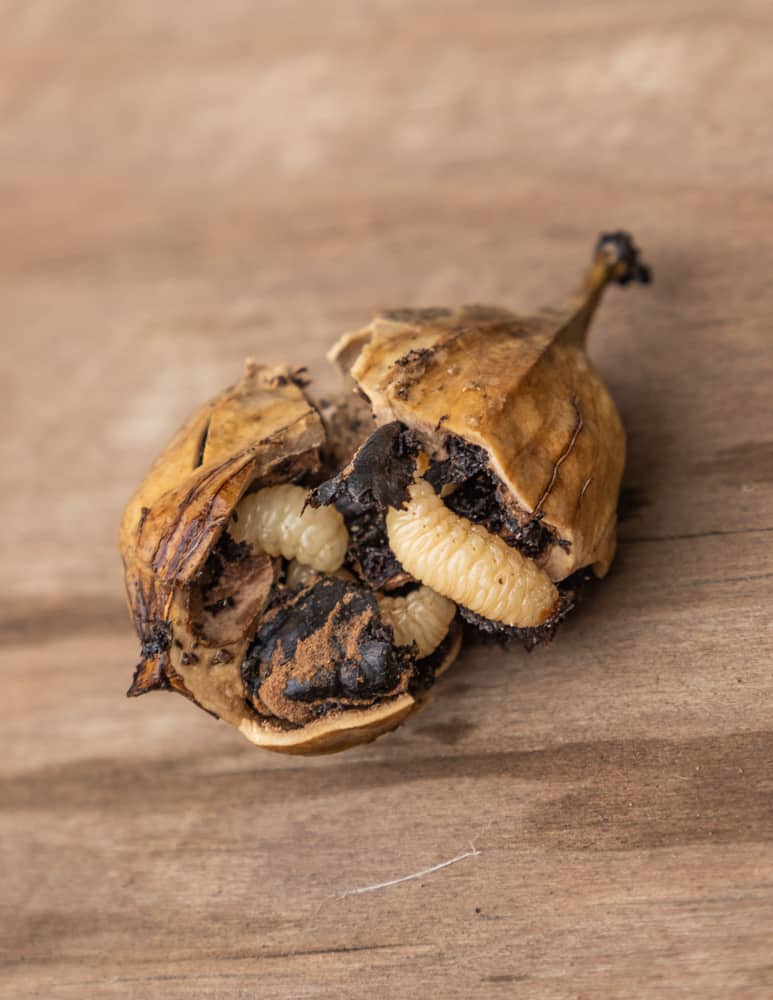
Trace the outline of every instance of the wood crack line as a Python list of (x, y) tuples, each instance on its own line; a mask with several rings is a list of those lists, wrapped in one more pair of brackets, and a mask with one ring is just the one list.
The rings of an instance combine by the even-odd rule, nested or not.
[(619, 544), (635, 544), (655, 542), (667, 542), (679, 540), (691, 540), (712, 537), (735, 536), (748, 534), (773, 532), (773, 527), (761, 527), (759, 528), (745, 528), (733, 530), (709, 530), (701, 532), (672, 534), (656, 536), (646, 536), (622, 537), (618, 539)]

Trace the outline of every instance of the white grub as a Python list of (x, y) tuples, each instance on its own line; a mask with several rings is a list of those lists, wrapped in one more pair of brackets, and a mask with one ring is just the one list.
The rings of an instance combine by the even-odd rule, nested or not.
[(304, 508), (308, 494), (303, 488), (290, 484), (265, 488), (244, 497), (239, 504), (229, 526), (229, 531), (236, 541), (246, 541), (258, 550), (290, 560), (294, 559), (320, 572), (333, 572), (341, 566), (348, 546), (348, 533), (342, 517), (334, 507)]
[(378, 601), (382, 620), (393, 628), (395, 644), (401, 646), (408, 646), (415, 642), (419, 657), (426, 657), (435, 650), (445, 638), (456, 613), (456, 607), (454, 603), (426, 586), (422, 586), (405, 595), (396, 597), (379, 597)]
[(549, 618), (557, 604), (558, 592), (547, 574), (532, 561), (478, 524), (473, 523), (449, 510), (426, 480), (417, 478), (409, 489), (409, 499), (404, 509), (390, 508), (387, 514), (387, 531), (392, 551), (407, 572), (442, 595), (491, 621), (521, 628), (540, 626)]

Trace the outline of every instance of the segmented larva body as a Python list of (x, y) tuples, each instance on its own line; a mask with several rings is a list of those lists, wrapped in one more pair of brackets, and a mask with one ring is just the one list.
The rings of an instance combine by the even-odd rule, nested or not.
[(322, 572), (333, 572), (341, 566), (348, 546), (348, 534), (343, 518), (334, 507), (304, 508), (308, 494), (304, 488), (290, 484), (265, 488), (244, 497), (238, 505), (228, 530), (236, 541), (245, 541), (270, 555), (293, 559)]
[(426, 480), (417, 478), (409, 489), (409, 499), (404, 509), (389, 508), (386, 520), (391, 550), (407, 572), (436, 591), (487, 619), (507, 625), (523, 628), (541, 625), (549, 618), (557, 603), (558, 592), (547, 574), (532, 561), (478, 524), (473, 523), (449, 510)]
[(382, 621), (392, 627), (396, 645), (408, 646), (415, 641), (420, 658), (427, 656), (435, 650), (445, 638), (456, 613), (456, 607), (454, 603), (426, 586), (422, 586), (404, 596), (392, 597), (379, 597), (378, 600)]

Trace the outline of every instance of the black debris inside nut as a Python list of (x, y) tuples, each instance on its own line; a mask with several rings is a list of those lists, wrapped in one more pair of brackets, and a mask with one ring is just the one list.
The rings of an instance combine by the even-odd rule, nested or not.
[(141, 655), (143, 660), (152, 658), (161, 653), (165, 652), (170, 648), (172, 639), (172, 629), (169, 623), (157, 618), (151, 625), (141, 639)]
[(444, 503), (453, 512), (472, 522), (481, 524), (491, 533), (500, 537), (509, 545), (531, 558), (538, 558), (555, 540), (555, 535), (542, 521), (541, 516), (531, 517), (521, 513), (520, 517), (513, 512), (512, 503), (503, 485), (488, 468), (488, 458), (485, 450), (450, 434), (444, 443), (448, 459), (432, 462), (425, 476), (438, 494), (445, 485), (454, 484), (458, 487), (444, 497)]
[(329, 397), (320, 398), (315, 402), (325, 427), (325, 440), (320, 453), (321, 462), (318, 476), (314, 482), (319, 483), (337, 475), (351, 460), (356, 451), (374, 429), (374, 419), (369, 403), (359, 393), (344, 391)]
[(217, 586), (229, 564), (244, 562), (249, 558), (251, 549), (248, 542), (236, 542), (228, 532), (224, 530), (217, 544), (210, 553), (198, 578), (198, 582), (204, 594), (211, 591)]
[(414, 694), (420, 694), (431, 688), (435, 682), (437, 670), (446, 662), (451, 648), (457, 639), (458, 626), (452, 625), (444, 639), (433, 652), (415, 662), (412, 675), (409, 684), (409, 693)]
[[(414, 435), (401, 423), (393, 422), (377, 429), (359, 449), (344, 470), (312, 491), (309, 502), (313, 507), (334, 504), (346, 521), (349, 537), (346, 566), (371, 588), (393, 592), (409, 579), (390, 548), (386, 528), (386, 509), (403, 507), (415, 472), (419, 444)], [(565, 545), (543, 521), (541, 515), (535, 516), (516, 508), (509, 492), (490, 469), (486, 450), (450, 433), (443, 440), (439, 458), (432, 459), (424, 476), (451, 512), (483, 527), (529, 558), (539, 558), (553, 544)], [(571, 602), (563, 597), (558, 611), (548, 622), (537, 628), (520, 629), (485, 619), (465, 608), (462, 615), (483, 636), (493, 636), (499, 641), (514, 639), (531, 648), (551, 638), (558, 623), (570, 610)]]
[(236, 542), (226, 530), (211, 552), (191, 588), (189, 606), (192, 613), (191, 627), (197, 638), (206, 646), (217, 647), (236, 641), (249, 629), (268, 604), (277, 574), (277, 560), (263, 553), (254, 553), (247, 542)]
[(372, 508), (385, 511), (387, 507), (402, 507), (407, 497), (408, 488), (413, 479), (418, 451), (418, 443), (412, 433), (400, 422), (392, 422), (377, 429), (360, 448), (348, 466), (337, 475), (312, 491), (309, 502), (313, 508), (333, 504), (347, 517), (349, 512)]
[(531, 558), (538, 558), (553, 541), (554, 535), (542, 522), (539, 516), (520, 522), (508, 509), (503, 499), (503, 490), (490, 473), (484, 471), (476, 474), (446, 498), (445, 503), (450, 510), (474, 523), (480, 523), (492, 534), (499, 536), (509, 545)]
[(347, 567), (354, 571), (359, 578), (375, 589), (392, 589), (394, 583), (402, 580), (405, 575), (402, 567), (389, 546), (385, 525), (384, 514), (376, 508), (368, 508), (347, 522), (350, 537), (346, 560)]
[(487, 619), (465, 607), (459, 605), (459, 613), (470, 628), (470, 638), (505, 646), (514, 641), (519, 643), (530, 653), (536, 646), (551, 642), (558, 626), (575, 608), (583, 598), (586, 587), (592, 578), (586, 571), (582, 570), (557, 584), (559, 595), (557, 608), (548, 620), (540, 626), (523, 628), (510, 626)]
[(361, 707), (406, 691), (412, 673), (413, 661), (409, 651), (395, 647), (392, 629), (382, 623), (375, 596), (363, 586), (333, 577), (321, 577), (300, 590), (281, 592), (263, 621), (242, 666), (242, 675), (249, 700), (258, 713), (270, 715), (296, 725), (302, 725), (333, 710)]
[(488, 459), (487, 454), (483, 448), (469, 443), (455, 435), (448, 435), (443, 443), (448, 458), (432, 462), (425, 476), (438, 494), (443, 485), (454, 483), (463, 483), (487, 468)]
[(408, 488), (414, 477), (418, 444), (413, 435), (399, 422), (392, 422), (376, 430), (361, 447), (344, 470), (312, 491), (309, 502), (313, 508), (333, 504), (345, 519), (350, 538), (346, 564), (373, 589), (380, 589), (404, 575), (401, 567), (388, 546), (385, 519), (387, 507), (403, 507), (408, 494)]

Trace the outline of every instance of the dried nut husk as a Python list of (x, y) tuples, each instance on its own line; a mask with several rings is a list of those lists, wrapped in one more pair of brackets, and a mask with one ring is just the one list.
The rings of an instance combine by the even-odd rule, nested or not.
[[(435, 657), (416, 662), (415, 656), (393, 653), (394, 635), (381, 623), (376, 596), (360, 585), (327, 574), (339, 566), (346, 543), (346, 528), (335, 510), (303, 511), (297, 483), (318, 476), (326, 442), (323, 421), (304, 391), (302, 378), (287, 366), (267, 367), (250, 363), (241, 381), (197, 410), (158, 457), (124, 511), (120, 536), (128, 602), (141, 643), (141, 659), (128, 694), (137, 695), (156, 689), (174, 689), (234, 726), (256, 745), (286, 753), (328, 753), (374, 739), (425, 705), (432, 680), (459, 652), (458, 628), (452, 625)], [(308, 711), (309, 703), (284, 699), (275, 677), (262, 693), (248, 667), (263, 669), (254, 652), (260, 634), (297, 596), (285, 583), (284, 561), (300, 554), (319, 565), (297, 582), (304, 590), (335, 587), (337, 600), (318, 621), (306, 621), (308, 649), (325, 652), (322, 637), (334, 616), (352, 662), (337, 664), (348, 683)], [(374, 682), (365, 692), (356, 688), (362, 667), (357, 637), (369, 639), (374, 630), (379, 632), (384, 657), (397, 665), (380, 686)], [(300, 656), (280, 658), (289, 690), (314, 663)], [(351, 602), (368, 608), (367, 617), (345, 616)], [(264, 697), (283, 713), (267, 710)], [(317, 666), (330, 670), (323, 656)], [(245, 514), (240, 528), (238, 510)]]
[[(446, 596), (461, 602), (466, 590), (481, 590), (480, 608), (468, 608), (470, 617), (496, 626), (522, 628), (529, 643), (543, 625), (547, 636), (568, 606), (568, 600), (557, 601), (550, 587), (591, 566), (598, 577), (607, 574), (616, 546), (616, 508), (625, 459), (625, 434), (615, 403), (585, 352), (587, 329), (606, 285), (650, 280), (628, 233), (602, 234), (585, 280), (564, 306), (524, 317), (504, 309), (474, 305), (457, 309), (395, 310), (378, 315), (367, 328), (344, 337), (329, 354), (369, 400), (378, 428), (404, 428), (432, 462), (397, 501), (391, 501), (387, 524), (392, 549), (405, 570)], [(421, 526), (409, 515), (426, 483), (431, 482), (440, 502), (471, 521), (459, 536), (484, 543), (487, 531), (498, 536), (532, 562), (528, 581), (510, 586), (541, 589), (541, 597), (533, 602), (523, 592), (524, 611), (497, 618), (483, 592), (497, 577), (456, 588), (444, 584), (454, 573), (441, 562), (452, 557), (440, 528), (436, 532), (437, 542), (402, 537), (410, 524), (421, 536)], [(471, 550), (459, 556), (458, 572), (475, 575), (480, 558)], [(324, 503), (340, 499), (343, 489), (339, 476), (335, 489), (316, 491)], [(428, 515), (428, 531), (436, 524)]]

